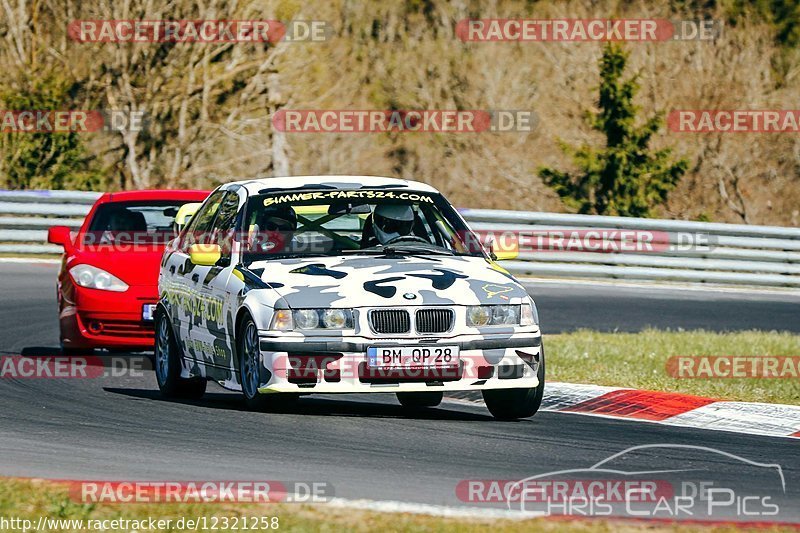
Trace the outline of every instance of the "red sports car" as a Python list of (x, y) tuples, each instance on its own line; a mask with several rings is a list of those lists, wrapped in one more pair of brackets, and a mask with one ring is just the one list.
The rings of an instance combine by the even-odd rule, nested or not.
[(100, 348), (135, 351), (152, 349), (154, 341), (153, 311), (158, 300), (158, 276), (160, 263), (165, 246), (176, 235), (185, 213), (192, 211), (190, 204), (203, 202), (209, 191), (164, 190), (104, 193), (93, 206), (77, 233), (72, 233), (67, 226), (56, 226), (49, 229), (48, 242), (64, 246), (65, 251), (57, 283), (57, 294), (60, 324), (60, 340), (63, 353), (78, 353)]

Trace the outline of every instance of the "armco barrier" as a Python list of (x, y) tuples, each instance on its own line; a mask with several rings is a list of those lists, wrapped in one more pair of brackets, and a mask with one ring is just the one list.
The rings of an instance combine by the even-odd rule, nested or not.
[(55, 225), (63, 225), (78, 228), (92, 205), (101, 194), (94, 192), (64, 191), (10, 191), (0, 190), (0, 254), (58, 254), (62, 251), (61, 247), (47, 243), (47, 229)]
[[(475, 209), (461, 209), (461, 213), (474, 229), (500, 235), (504, 232), (578, 231), (592, 229), (620, 229), (656, 232), (675, 246), (660, 246), (647, 253), (602, 253), (575, 251), (522, 250), (517, 260), (505, 261), (501, 264), (515, 275), (562, 278), (597, 278), (645, 281), (666, 281), (778, 287), (800, 287), (800, 228), (747, 225), (583, 215)], [(59, 254), (60, 247), (46, 244), (47, 228), (53, 225), (65, 225), (77, 228), (99, 193), (67, 191), (0, 191), (0, 254)], [(678, 246), (688, 236), (703, 236), (709, 246)]]
[[(605, 253), (570, 251), (522, 250), (517, 260), (503, 262), (503, 266), (515, 275), (570, 278), (599, 278), (644, 281), (667, 281), (779, 287), (800, 287), (800, 228), (713, 223), (586, 215), (471, 209), (462, 209), (461, 213), (474, 229), (501, 235), (505, 232), (520, 233), (550, 230), (568, 235), (570, 231), (614, 229), (646, 231), (665, 238), (666, 244), (646, 253)], [(688, 241), (707, 245), (680, 245)]]

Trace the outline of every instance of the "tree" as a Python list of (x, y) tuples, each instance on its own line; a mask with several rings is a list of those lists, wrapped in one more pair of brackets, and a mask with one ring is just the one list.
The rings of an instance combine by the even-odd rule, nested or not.
[[(34, 189), (39, 188), (92, 190), (101, 187), (104, 181), (102, 170), (96, 159), (86, 148), (79, 132), (52, 133), (48, 132), (7, 132), (0, 135), (0, 185), (13, 189)], [(71, 82), (62, 76), (50, 75), (42, 78), (25, 78), (19, 81), (19, 85), (9, 90), (0, 90), (0, 108), (12, 110), (55, 110), (69, 108)]]
[[(17, 134), (0, 136), (0, 181), (11, 187), (100, 187), (125, 188), (211, 187), (217, 175), (226, 181), (236, 177), (290, 173), (288, 150), (283, 135), (273, 135), (269, 116), (286, 104), (290, 93), (284, 89), (278, 62), (298, 52), (289, 42), (251, 42), (81, 42), (73, 21), (153, 20), (291, 20), (301, 15), (295, 2), (271, 2), (269, 8), (262, 0), (176, 0), (165, 5), (147, 0), (82, 2), (77, 0), (0, 1), (0, 70), (5, 74), (0, 86), (0, 109), (106, 110), (123, 117), (128, 114), (142, 117), (135, 129), (132, 122), (78, 138), (80, 134)], [(56, 97), (28, 101), (30, 83), (8, 83), (9, 79), (43, 80), (51, 71), (69, 82)], [(89, 163), (104, 170), (102, 183), (86, 173)], [(59, 160), (52, 147), (71, 147)], [(56, 159), (58, 173), (41, 166)]]
[(636, 115), (639, 109), (633, 102), (639, 87), (635, 76), (627, 80), (622, 79), (629, 55), (620, 44), (609, 43), (604, 49), (600, 62), (599, 111), (588, 116), (589, 125), (606, 136), (606, 146), (599, 149), (586, 145), (576, 148), (559, 141), (562, 150), (573, 158), (580, 171), (574, 174), (544, 167), (538, 170), (545, 183), (555, 190), (566, 204), (576, 208), (580, 213), (645, 217), (650, 216), (653, 208), (664, 202), (688, 168), (688, 160), (671, 161), (671, 148), (653, 151), (648, 147), (652, 137), (662, 127), (663, 115), (657, 114), (640, 126), (636, 125)]

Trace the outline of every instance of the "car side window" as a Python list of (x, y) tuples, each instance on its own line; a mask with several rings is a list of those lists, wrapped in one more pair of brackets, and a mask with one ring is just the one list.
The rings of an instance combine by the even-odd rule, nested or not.
[(221, 248), (223, 258), (230, 258), (235, 229), (236, 219), (239, 208), (239, 196), (234, 192), (228, 192), (225, 196), (219, 208), (218, 213), (213, 225), (209, 242), (215, 244), (219, 244)]
[(211, 195), (209, 199), (193, 217), (185, 231), (181, 248), (183, 251), (188, 252), (189, 247), (197, 243), (207, 242), (209, 232), (211, 231), (212, 224), (225, 196), (225, 191), (217, 191)]

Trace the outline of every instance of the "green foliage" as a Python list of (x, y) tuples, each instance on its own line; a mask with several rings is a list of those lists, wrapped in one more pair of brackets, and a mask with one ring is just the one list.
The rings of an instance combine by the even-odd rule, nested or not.
[(774, 35), (775, 42), (779, 47), (778, 53), (772, 58), (773, 73), (776, 79), (776, 86), (780, 87), (787, 83), (795, 70), (800, 46), (800, 0), (725, 0), (723, 3), (727, 17), (727, 22), (732, 28), (745, 21), (753, 21), (767, 23)]
[(712, 17), (721, 12), (726, 20), (726, 24), (734, 27), (743, 22), (764, 22), (772, 26), (775, 36), (776, 43), (789, 49), (797, 47), (800, 43), (800, 0), (670, 0), (669, 4), (672, 13), (692, 13), (699, 17), (707, 18)]
[(60, 495), (51, 495), (50, 500), (50, 505), (48, 509), (48, 514), (50, 517), (63, 518), (73, 518), (88, 519), (97, 506), (96, 504), (77, 503), (67, 497)]
[(800, 1), (796, 0), (728, 0), (727, 10), (730, 23), (735, 24), (742, 20), (750, 19), (754, 17), (758, 20), (762, 20), (774, 26), (776, 42), (788, 48), (796, 48), (800, 43)]
[(650, 216), (653, 208), (663, 202), (688, 168), (687, 160), (671, 161), (671, 149), (652, 151), (648, 146), (652, 137), (661, 128), (662, 116), (658, 114), (650, 118), (641, 126), (636, 125), (637, 106), (632, 102), (639, 87), (635, 78), (622, 80), (629, 54), (619, 45), (610, 43), (604, 50), (600, 63), (601, 83), (599, 87), (598, 113), (588, 116), (590, 127), (606, 136), (606, 146), (600, 150), (587, 145), (575, 148), (560, 141), (561, 149), (572, 158), (581, 171), (575, 174), (542, 167), (538, 172), (544, 181), (556, 191), (565, 203), (577, 209), (580, 213), (645, 217)]
[[(80, 136), (86, 134), (77, 132), (61, 133), (47, 133), (10, 132), (0, 134), (0, 185), (12, 189), (70, 189), (97, 190), (103, 183), (103, 176), (94, 157), (89, 155)], [(7, 110), (64, 110), (72, 108), (71, 82), (54, 74), (44, 78), (22, 80), (19, 86), (0, 92), (0, 108)]]

